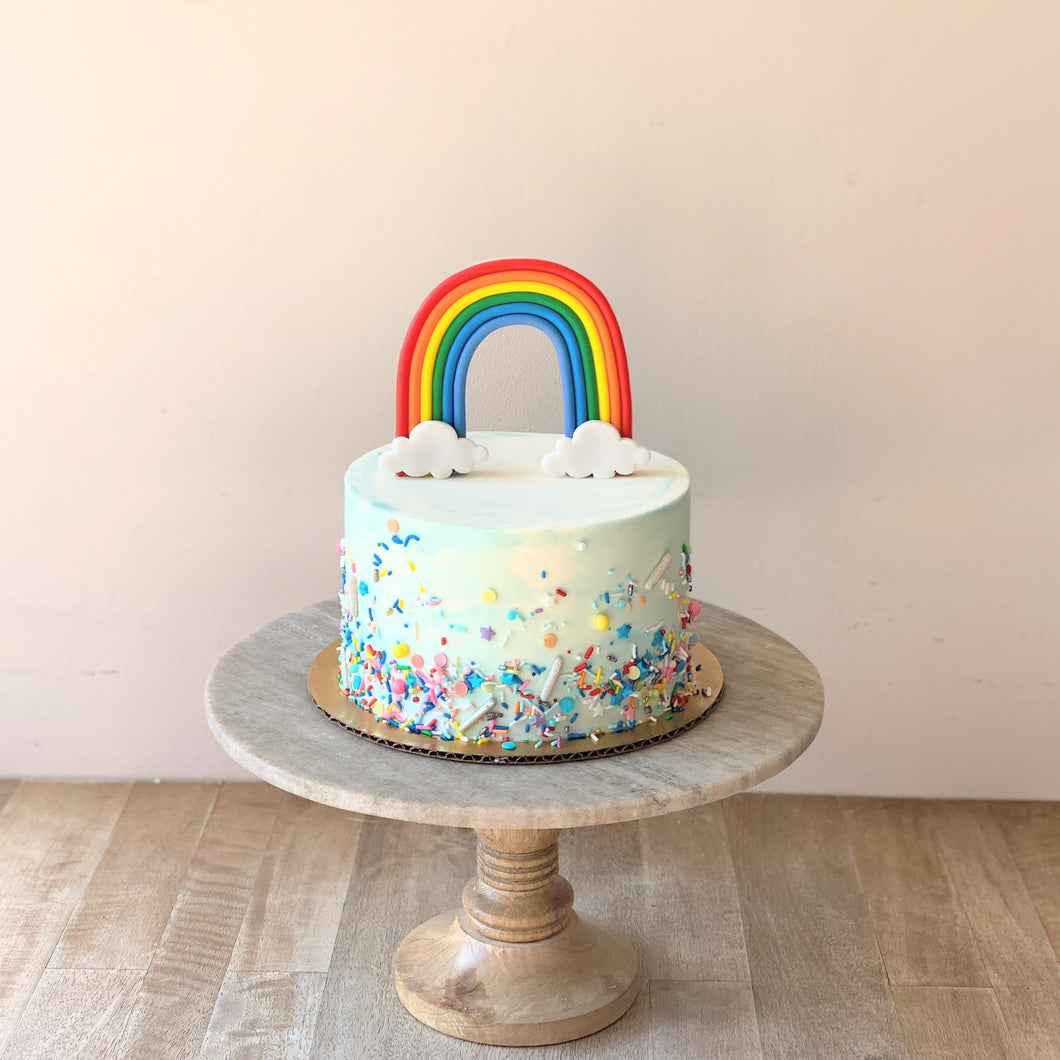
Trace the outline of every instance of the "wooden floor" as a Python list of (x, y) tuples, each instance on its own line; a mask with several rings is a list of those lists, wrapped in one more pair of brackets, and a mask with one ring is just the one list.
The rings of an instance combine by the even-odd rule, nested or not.
[(1060, 1057), (1060, 804), (957, 802), (747, 795), (671, 817), (576, 831), (561, 838), (561, 869), (574, 885), (577, 909), (609, 920), (633, 938), (641, 953), (642, 983), (638, 1001), (622, 1020), (595, 1036), (557, 1047), (510, 1050), (459, 1043), (420, 1026), (399, 1005), (392, 985), (391, 958), (401, 936), (421, 921), (454, 905), (473, 868), (473, 833), (370, 819), (317, 806), (260, 784), (0, 782), (0, 1057), (135, 1057), (578, 1057), (1009, 1058)]

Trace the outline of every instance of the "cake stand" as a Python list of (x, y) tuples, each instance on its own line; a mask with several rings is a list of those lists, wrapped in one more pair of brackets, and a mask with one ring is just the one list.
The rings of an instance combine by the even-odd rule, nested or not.
[(547, 764), (490, 764), (417, 756), (356, 737), (321, 715), (306, 690), (306, 672), (317, 653), (334, 638), (339, 621), (337, 604), (319, 604), (277, 619), (231, 647), (216, 663), (206, 685), (206, 719), (220, 745), (236, 762), (269, 783), (300, 796), (341, 809), (410, 822), (473, 828), (478, 836), (477, 876), (464, 887), (461, 908), (440, 914), (409, 932), (397, 950), (394, 968), (398, 996), (415, 1018), (451, 1036), (488, 1044), (545, 1045), (588, 1035), (617, 1020), (632, 1004), (637, 992), (637, 956), (630, 941), (606, 924), (574, 912), (571, 885), (557, 873), (560, 829), (610, 824), (684, 810), (735, 794), (780, 772), (812, 742), (823, 716), (823, 688), (815, 666), (791, 644), (745, 617), (704, 603), (696, 626), (725, 671), (723, 701), (704, 721), (673, 739), (621, 755)]

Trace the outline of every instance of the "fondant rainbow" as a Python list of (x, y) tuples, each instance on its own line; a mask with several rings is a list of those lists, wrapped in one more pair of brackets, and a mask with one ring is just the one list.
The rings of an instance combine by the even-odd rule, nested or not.
[(503, 259), (477, 264), (454, 274), (435, 288), (419, 308), (406, 333), (399, 360), (396, 407), (396, 436), (405, 438), (418, 423), (432, 419), (449, 423), (462, 438), (466, 433), (466, 380), (472, 357), (483, 340), (496, 329), (512, 324), (530, 324), (548, 335), (557, 351), (564, 396), (565, 432), (568, 437), (585, 421), (600, 420), (613, 424), (624, 438), (632, 438), (632, 414), (628, 370), (620, 328), (605, 297), (589, 280), (564, 266), (537, 259)]

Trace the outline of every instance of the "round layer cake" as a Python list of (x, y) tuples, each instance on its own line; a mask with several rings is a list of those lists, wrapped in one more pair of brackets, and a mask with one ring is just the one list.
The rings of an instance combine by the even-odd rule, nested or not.
[(555, 434), (475, 433), (468, 436), (488, 449), (489, 459), (472, 474), (441, 479), (398, 476), (380, 469), (383, 447), (352, 463), (345, 478), (345, 537), (342, 544), (340, 685), (346, 696), (380, 721), (412, 735), (431, 736), (455, 750), (465, 745), (514, 754), (525, 747), (562, 749), (572, 742), (659, 724), (681, 711), (694, 689), (690, 647), (694, 641), (689, 538), (689, 478), (681, 464), (656, 452), (635, 475), (605, 479), (557, 477), (542, 472), (541, 459), (557, 446)]

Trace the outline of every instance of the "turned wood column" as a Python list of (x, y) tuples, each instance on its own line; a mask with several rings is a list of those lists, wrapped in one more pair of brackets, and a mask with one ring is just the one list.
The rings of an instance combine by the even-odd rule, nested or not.
[(558, 875), (558, 830), (514, 829), (487, 829), (478, 829), (477, 876), (464, 887), (462, 894), (461, 926), (472, 936), (491, 941), (510, 943), (536, 942), (557, 934), (568, 922), (573, 901), (573, 890), (567, 880)]

